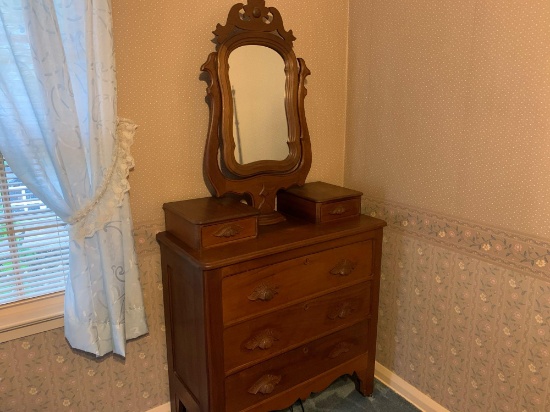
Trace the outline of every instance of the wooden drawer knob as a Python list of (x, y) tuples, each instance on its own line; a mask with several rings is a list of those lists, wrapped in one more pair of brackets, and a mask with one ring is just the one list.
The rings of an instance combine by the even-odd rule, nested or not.
[(331, 275), (343, 276), (347, 276), (351, 274), (355, 268), (356, 267), (356, 263), (348, 259), (343, 259), (338, 262), (336, 266), (333, 267), (330, 271)]
[(272, 347), (274, 342), (278, 340), (278, 339), (275, 335), (274, 331), (271, 329), (266, 329), (248, 340), (245, 344), (246, 349), (251, 350), (258, 348), (264, 350), (268, 349)]
[(340, 342), (332, 349), (328, 356), (331, 360), (341, 355), (350, 351), (352, 345), (350, 343), (346, 342)]
[(340, 205), (338, 206), (329, 212), (330, 215), (339, 215), (344, 214), (347, 210), (344, 206)]
[(247, 296), (250, 301), (258, 301), (256, 300), (265, 301), (269, 301), (273, 299), (278, 292), (277, 292), (276, 288), (265, 284), (261, 284), (256, 287), (250, 295)]
[(237, 235), (243, 231), (243, 227), (242, 227), (238, 225), (234, 224), (232, 225), (228, 225), (221, 228), (216, 232), (213, 235), (216, 237), (222, 237), (226, 238), (233, 237)]
[(276, 375), (268, 374), (263, 376), (251, 386), (248, 392), (255, 395), (259, 393), (264, 394), (270, 394), (274, 390), (276, 385), (281, 381), (281, 375)]
[(328, 319), (334, 320), (338, 318), (340, 319), (344, 319), (345, 318), (353, 311), (351, 303), (347, 302), (344, 302), (337, 307), (337, 309), (329, 313), (328, 317), (330, 318)]

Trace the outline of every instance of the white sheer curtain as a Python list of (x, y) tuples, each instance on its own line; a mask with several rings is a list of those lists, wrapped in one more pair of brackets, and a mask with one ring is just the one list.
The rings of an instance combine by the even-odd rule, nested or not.
[(116, 83), (113, 50), (111, 0), (8, 0), (0, 3), (0, 150), (18, 177), (70, 226), (70, 275), (67, 281), (65, 297), (65, 334), (72, 347), (101, 356), (111, 351), (124, 356), (126, 339), (137, 337), (147, 332), (142, 296), (134, 247), (128, 198), (128, 173), (134, 162), (128, 151), (136, 127), (129, 121), (116, 119)]

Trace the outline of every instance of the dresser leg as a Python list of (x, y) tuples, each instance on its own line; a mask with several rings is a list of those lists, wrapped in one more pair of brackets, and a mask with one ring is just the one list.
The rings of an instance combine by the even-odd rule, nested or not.
[(368, 369), (363, 369), (365, 370), (355, 371), (357, 381), (356, 386), (358, 391), (364, 396), (371, 396), (373, 392), (374, 388), (374, 380), (372, 376), (369, 376)]

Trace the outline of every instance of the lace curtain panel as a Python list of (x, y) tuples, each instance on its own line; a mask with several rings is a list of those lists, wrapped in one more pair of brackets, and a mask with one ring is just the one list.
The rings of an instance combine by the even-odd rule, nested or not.
[(0, 150), (17, 176), (70, 227), (70, 274), (66, 282), (65, 301), (65, 334), (72, 347), (101, 356), (112, 351), (124, 357), (126, 340), (137, 337), (147, 332), (143, 301), (133, 241), (127, 175), (134, 162), (129, 151), (136, 126), (130, 121), (116, 118), (116, 84), (112, 32), (111, 4), (109, 0), (92, 1), (52, 0), (12, 0), (0, 3), (0, 65)]

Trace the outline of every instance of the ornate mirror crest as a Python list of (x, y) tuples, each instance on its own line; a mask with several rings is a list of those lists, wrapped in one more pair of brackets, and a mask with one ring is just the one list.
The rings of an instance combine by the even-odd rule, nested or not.
[(247, 6), (240, 3), (234, 5), (230, 10), (227, 21), (225, 26), (218, 24), (214, 33), (217, 37), (218, 44), (224, 43), (233, 33), (235, 29), (239, 29), (247, 31), (264, 32), (277, 32), (280, 37), (292, 47), (292, 42), (297, 39), (292, 35), (292, 30), (288, 31), (284, 29), (282, 18), (276, 7), (265, 7), (265, 0), (251, 1), (249, 0)]
[[(215, 32), (218, 51), (211, 53), (201, 69), (210, 75), (210, 82), (207, 90), (210, 108), (210, 122), (204, 160), (204, 172), (215, 196), (222, 196), (229, 193), (244, 196), (251, 205), (260, 210), (260, 224), (268, 224), (280, 222), (285, 218), (274, 210), (277, 191), (297, 184), (303, 185), (311, 165), (311, 150), (304, 108), (304, 100), (307, 93), (305, 86), (305, 79), (310, 73), (303, 59), (296, 59), (292, 48), (295, 38), (291, 30), (286, 32), (280, 13), (273, 7), (265, 7), (265, 0), (248, 0), (248, 5), (236, 4), (230, 9), (225, 27), (218, 24)], [(288, 155), (282, 160), (261, 159), (247, 163), (237, 161), (235, 156), (236, 140), (234, 136), (235, 117), (234, 94), (229, 75), (229, 58), (235, 49), (247, 46), (263, 46), (277, 53), (283, 59), (286, 84), (281, 92), (286, 120)], [(264, 85), (253, 85), (261, 96)], [(251, 70), (255, 70), (255, 64), (250, 63)]]

